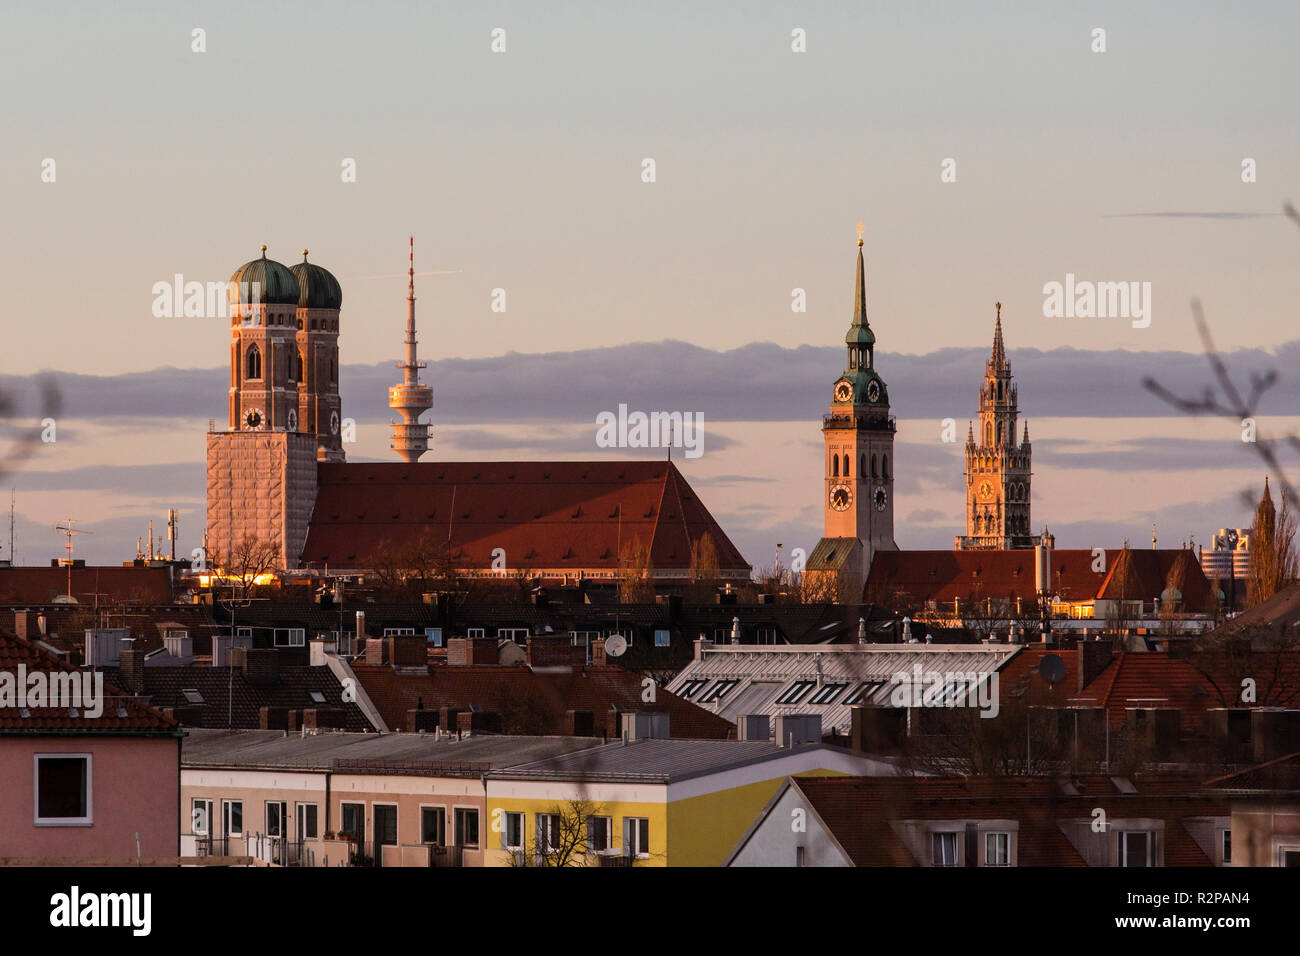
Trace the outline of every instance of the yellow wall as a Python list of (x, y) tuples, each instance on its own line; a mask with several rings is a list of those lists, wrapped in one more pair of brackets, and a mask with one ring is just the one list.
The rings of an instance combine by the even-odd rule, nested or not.
[[(623, 821), (625, 817), (648, 818), (650, 857), (636, 861), (639, 866), (667, 866), (666, 845), (668, 836), (666, 808), (663, 802), (605, 802), (590, 800), (580, 794), (575, 781), (573, 796), (567, 799), (583, 799), (588, 805), (590, 815), (611, 817), (611, 837), (614, 846), (623, 847)], [(568, 801), (564, 799), (490, 797), (488, 801), (485, 827), (486, 841), (484, 866), (510, 866), (509, 856), (501, 847), (504, 830), (504, 812), (520, 812), (524, 814), (524, 848), (533, 848), (536, 834), (536, 814), (558, 812)], [(569, 865), (583, 865), (586, 861), (575, 861)]]
[[(772, 779), (673, 802), (669, 805), (668, 820), (670, 840), (668, 866), (720, 866), (786, 779), (784, 775)], [(813, 770), (801, 773), (797, 776), (843, 776), (836, 771)]]

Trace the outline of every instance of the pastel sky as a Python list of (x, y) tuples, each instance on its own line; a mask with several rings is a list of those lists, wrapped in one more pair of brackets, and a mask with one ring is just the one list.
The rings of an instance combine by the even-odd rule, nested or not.
[[(435, 392), (435, 455), (449, 458), (595, 456), (594, 415), (617, 405), (702, 412), (709, 425), (705, 456), (682, 467), (752, 564), (769, 565), (776, 542), (810, 548), (820, 533), (820, 416), (843, 361), (858, 220), (865, 225), (869, 311), (898, 423), (896, 534), (902, 547), (946, 547), (962, 528), (960, 451), (939, 441), (939, 420), (971, 418), (997, 299), (1035, 446), (1034, 520), (1074, 547), (1147, 541), (1154, 521), (1165, 544), (1248, 519), (1239, 493), (1263, 480), (1235, 425), (1174, 418), (1139, 386), (1149, 373), (1192, 395), (1208, 383), (1188, 304), (1200, 297), (1220, 342), (1245, 370), (1277, 367), (1282, 375), (1260, 429), (1293, 427), (1300, 232), (1279, 213), (1285, 200), (1300, 202), (1300, 128), (1293, 122), (1300, 7), (1285, 3), (1145, 5), (921, 2), (909, 4), (463, 3), (9, 3), (0, 31), (0, 265), (5, 281), (4, 386), (30, 399), (34, 371), (52, 371), (64, 394), (58, 437), (4, 481), (17, 489), (18, 560), (45, 563), (62, 545), (51, 525), (69, 514), (97, 533), (78, 542), (79, 554), (108, 563), (130, 558), (149, 518), (180, 508), (183, 544), (196, 545), (202, 527), (202, 447), (206, 419), (224, 417), (227, 326), (221, 318), (154, 318), (152, 285), (172, 278), (222, 282), (265, 241), (271, 256), (292, 264), (304, 246), (344, 284), (342, 400), (362, 426), (352, 458), (388, 458), (383, 390), (401, 347), (407, 234), (415, 238), (421, 345)], [(1043, 317), (1043, 286), (1066, 277), (1152, 283), (1152, 323)], [(793, 289), (806, 289), (807, 312), (791, 312)], [(505, 29), (506, 53), (491, 52), (493, 28)], [(1106, 53), (1092, 52), (1094, 28), (1106, 29)], [(806, 30), (806, 53), (790, 50), (794, 29)], [(506, 290), (506, 312), (491, 311), (493, 289)], [(343, 160), (356, 160), (356, 182), (342, 182)], [(191, 52), (195, 28), (205, 30), (206, 53)], [(939, 179), (947, 158), (956, 160), (956, 182)], [(644, 159), (655, 160), (656, 182), (641, 181)], [(56, 181), (41, 181), (44, 160), (55, 160)], [(1249, 157), (1258, 181), (1241, 181)]]

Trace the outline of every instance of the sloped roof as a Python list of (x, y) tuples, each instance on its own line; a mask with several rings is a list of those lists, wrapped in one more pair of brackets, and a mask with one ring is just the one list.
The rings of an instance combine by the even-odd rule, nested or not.
[[(345, 716), (344, 729), (358, 732), (374, 730), (356, 702), (344, 702), (342, 685), (329, 667), (294, 666), (280, 665), (278, 682), (271, 686), (249, 684), (240, 667), (205, 667), (164, 665), (144, 667), (144, 697), (155, 707), (187, 708), (186, 726), (201, 728), (259, 728), (261, 707), (281, 707), (299, 710), (318, 708), (341, 709)], [(197, 706), (185, 694), (186, 689), (198, 691), (203, 703)], [(120, 683), (120, 670), (106, 667), (104, 672)], [(315, 702), (311, 696), (314, 691), (325, 697), (324, 702)]]
[[(82, 606), (95, 604), (97, 594), (99, 604), (169, 604), (173, 599), (169, 568), (163, 567), (106, 566), (73, 567), (71, 574), (72, 595)], [(68, 594), (68, 569), (64, 567), (0, 567), (0, 605), (17, 606), (51, 604), (58, 596)]]
[(318, 491), (302, 560), (308, 566), (358, 567), (386, 543), (398, 548), (412, 545), (426, 534), (450, 540), (453, 558), (459, 566), (491, 569), (494, 549), (503, 548), (509, 569), (617, 569), (620, 547), (637, 540), (649, 545), (655, 569), (688, 570), (692, 545), (707, 532), (714, 538), (721, 570), (749, 573), (750, 567), (673, 463), (662, 461), (499, 462), (321, 463), (318, 467)]
[(427, 711), (448, 707), (469, 711), (474, 704), (482, 711), (502, 714), (504, 732), (563, 733), (567, 710), (592, 711), (598, 735), (615, 705), (623, 712), (640, 711), (669, 713), (670, 732), (674, 738), (723, 739), (734, 736), (733, 724), (662, 689), (656, 689), (654, 702), (643, 701), (643, 677), (618, 666), (590, 666), (553, 671), (506, 665), (433, 666), (424, 674), (401, 673), (389, 666), (352, 664), (358, 679), (389, 727), (406, 727), (406, 713), (422, 705)]
[(1300, 753), (1293, 753), (1239, 772), (1213, 779), (1205, 783), (1206, 790), (1239, 795), (1262, 794), (1300, 794)]
[[(922, 606), (928, 601), (950, 605), (955, 599), (967, 604), (988, 599), (1018, 599), (1027, 603), (1036, 601), (1034, 551), (1030, 549), (1003, 550), (881, 551), (874, 556), (866, 587), (866, 600), (889, 607)], [(1091, 549), (1053, 549), (1051, 553), (1052, 592), (1067, 601), (1081, 601), (1100, 597), (1150, 601), (1161, 597), (1173, 570), (1183, 579), (1183, 608), (1192, 611), (1207, 611), (1213, 608), (1211, 589), (1192, 554), (1184, 549), (1141, 550), (1135, 549), (1106, 549), (1104, 571), (1094, 571), (1095, 557)]]
[[(945, 645), (903, 644), (793, 645), (729, 645), (704, 649), (701, 656), (686, 666), (669, 684), (669, 689), (684, 696), (695, 683), (690, 699), (702, 701), (720, 681), (736, 681), (716, 702), (700, 704), (732, 722), (743, 715), (819, 714), (824, 735), (834, 728), (847, 734), (852, 720), (849, 702), (887, 706), (896, 685), (893, 677), (901, 673), (911, 674), (917, 665), (923, 672), (993, 674), (1021, 650), (1017, 645)], [(841, 683), (845, 687), (825, 703), (815, 703), (816, 688), (788, 703), (778, 701), (797, 681), (814, 681), (818, 689)]]
[(1022, 778), (795, 777), (791, 779), (856, 866), (907, 866), (920, 865), (890, 822), (910, 820), (983, 819), (1014, 819), (1019, 821), (1019, 866), (1082, 866), (1086, 863), (1058, 825), (1065, 820), (1088, 819), (1096, 806), (1105, 809), (1109, 816), (1162, 818), (1166, 822), (1165, 864), (1171, 866), (1208, 866), (1211, 862), (1182, 824), (1184, 816), (1228, 816), (1227, 804), (1210, 798), (1197, 798), (1195, 781), (1184, 779), (1152, 782), (1134, 777), (1135, 793), (1123, 793), (1109, 778), (1093, 777), (1070, 781), (1078, 794), (1068, 795), (1057, 780), (1040, 777)]
[[(178, 724), (154, 708), (144, 705), (105, 680), (103, 710), (99, 717), (87, 717), (84, 706), (75, 718), (68, 707), (27, 708), (0, 706), (0, 735), (27, 734), (72, 734), (153, 735), (176, 736), (181, 734)], [(11, 675), (16, 684), (22, 665), (27, 675), (41, 671), (46, 674), (71, 673), (87, 677), (52, 654), (32, 642), (0, 634), (0, 672)]]

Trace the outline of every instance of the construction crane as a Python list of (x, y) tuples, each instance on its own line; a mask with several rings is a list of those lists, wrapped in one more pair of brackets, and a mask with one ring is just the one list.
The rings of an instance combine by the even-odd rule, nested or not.
[(64, 523), (55, 525), (55, 530), (67, 537), (66, 549), (67, 557), (59, 561), (68, 568), (68, 584), (67, 603), (75, 603), (72, 593), (72, 569), (74, 564), (73, 557), (74, 549), (73, 536), (79, 534), (94, 534), (89, 531), (75, 528), (74, 525), (77, 519), (67, 518)]

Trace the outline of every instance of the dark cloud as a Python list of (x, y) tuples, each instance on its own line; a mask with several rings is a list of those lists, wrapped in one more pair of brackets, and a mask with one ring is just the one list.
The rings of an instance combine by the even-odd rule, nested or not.
[[(720, 421), (811, 421), (824, 412), (831, 382), (845, 359), (841, 348), (754, 343), (731, 351), (713, 351), (675, 340), (586, 350), (476, 359), (448, 359), (431, 363), (425, 377), (435, 388), (434, 424), (594, 423), (597, 414), (626, 404), (630, 410), (701, 412), (707, 424)], [(1012, 349), (1011, 359), (1025, 417), (1117, 417), (1166, 415), (1171, 410), (1141, 385), (1150, 375), (1180, 394), (1199, 395), (1211, 376), (1200, 352), (1054, 349)], [(225, 419), (226, 369), (165, 369), (115, 376), (55, 375), (64, 397), (64, 418)], [(959, 428), (974, 412), (988, 350), (945, 348), (923, 355), (877, 354), (877, 368), (889, 384), (893, 412), (904, 419), (934, 418), (936, 435), (942, 418), (955, 418)], [(387, 389), (395, 375), (389, 363), (344, 366), (340, 375), (345, 414), (362, 423), (388, 422)], [(1226, 353), (1227, 364), (1239, 381), (1273, 368), (1284, 372), (1300, 363), (1300, 342), (1290, 342), (1272, 353), (1254, 349)], [(1286, 412), (1300, 404), (1300, 377), (1284, 375), (1267, 397), (1262, 413)], [(33, 377), (0, 375), (0, 388), (32, 391)], [(1187, 316), (1187, 348), (1196, 350), (1195, 331)]]

